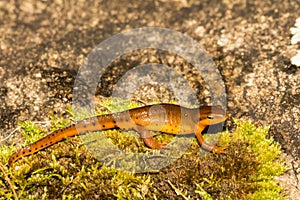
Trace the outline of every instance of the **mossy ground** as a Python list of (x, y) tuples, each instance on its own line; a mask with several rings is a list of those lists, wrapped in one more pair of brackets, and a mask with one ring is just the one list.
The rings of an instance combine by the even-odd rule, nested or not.
[[(123, 158), (111, 151), (107, 155), (103, 155), (103, 162), (98, 162), (86, 147), (86, 143), (78, 137), (70, 138), (52, 146), (33, 155), (22, 158), (15, 163), (12, 168), (8, 168), (6, 164), (10, 155), (22, 146), (29, 144), (44, 136), (48, 131), (32, 122), (24, 122), (20, 123), (22, 135), (24, 139), (24, 144), (14, 144), (10, 146), (0, 146), (0, 160), (5, 173), (0, 173), (0, 199), (7, 199), (15, 198), (12, 188), (16, 191), (16, 195), (21, 199), (99, 199), (103, 198), (114, 199), (161, 199), (165, 198), (172, 199), (277, 199), (285, 199), (282, 189), (273, 178), (283, 173), (286, 168), (283, 161), (280, 157), (280, 146), (271, 139), (267, 139), (268, 127), (259, 127), (249, 122), (235, 121), (237, 127), (233, 133), (225, 131), (220, 134), (218, 145), (222, 146), (231, 143), (225, 154), (218, 155), (207, 153), (200, 149), (196, 139), (192, 140), (192, 145), (183, 155), (173, 156), (168, 166), (158, 170), (154, 170), (147, 173), (132, 173), (114, 169)], [(141, 140), (137, 138), (134, 132), (122, 132), (117, 130), (96, 133), (92, 138), (105, 136), (100, 143), (107, 147), (107, 140), (128, 152), (142, 152), (146, 155), (155, 158), (160, 157), (155, 152), (146, 148)], [(121, 104), (118, 101), (103, 101), (97, 112), (102, 114), (109, 111), (115, 112), (139, 106), (132, 103)], [(88, 113), (80, 114), (70, 111), (73, 117), (69, 119), (52, 119), (50, 131), (55, 130), (89, 115)], [(130, 159), (122, 166), (129, 167), (135, 166), (136, 159)], [(171, 140), (173, 136), (158, 135), (158, 140), (166, 141)], [(186, 140), (180, 138), (178, 144)], [(144, 168), (149, 163), (145, 162)], [(103, 106), (109, 109), (103, 110)], [(205, 136), (209, 140), (211, 136)]]

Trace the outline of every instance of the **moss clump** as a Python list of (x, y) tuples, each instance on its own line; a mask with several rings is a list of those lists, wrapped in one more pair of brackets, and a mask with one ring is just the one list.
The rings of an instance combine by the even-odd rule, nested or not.
[[(73, 137), (54, 145), (35, 154), (20, 159), (9, 170), (7, 166), (4, 166), (4, 172), (9, 178), (17, 195), (21, 199), (88, 199), (92, 198), (99, 199), (106, 198), (117, 199), (140, 199), (149, 195), (149, 189), (152, 183), (148, 174), (136, 176), (135, 174), (116, 170), (117, 169), (107, 167), (95, 160), (78, 137)], [(14, 152), (22, 147), (31, 143), (43, 137), (47, 131), (43, 128), (30, 121), (20, 122), (21, 133), (25, 141), (23, 145), (0, 146), (1, 163), (6, 164), (10, 156)], [(0, 182), (0, 199), (10, 199), (14, 197), (12, 190), (7, 181), (4, 181), (4, 174), (0, 172), (0, 176), (3, 181)], [(51, 116), (51, 126), (49, 130), (56, 130), (70, 124), (71, 120), (57, 119)], [(73, 119), (79, 120), (85, 117), (91, 116), (91, 113), (85, 112), (78, 114), (70, 108), (70, 112)]]
[[(188, 199), (284, 199), (281, 189), (273, 178), (283, 173), (285, 169), (283, 161), (280, 157), (280, 146), (271, 139), (267, 139), (268, 127), (258, 127), (249, 122), (243, 122), (236, 120), (237, 130), (231, 134), (227, 131), (220, 134), (219, 142), (220, 146), (231, 143), (225, 154), (219, 155), (207, 153), (200, 149), (196, 139), (189, 138), (193, 140), (191, 148), (181, 156), (166, 154), (160, 154), (145, 147), (142, 140), (138, 138), (136, 133), (113, 130), (100, 133), (95, 132), (93, 138), (101, 141), (101, 145), (108, 146), (107, 141), (115, 145), (126, 152), (144, 152), (152, 158), (169, 157), (170, 165), (153, 173), (147, 174), (134, 174), (114, 169), (121, 158), (112, 151), (103, 153), (103, 162), (96, 161), (93, 155), (86, 148), (86, 142), (82, 143), (79, 137), (70, 138), (35, 154), (18, 160), (13, 167), (9, 169), (4, 166), (4, 172), (0, 174), (0, 199), (13, 199), (12, 186), (20, 199), (99, 199), (103, 198), (114, 199), (141, 199), (145, 198), (156, 199), (176, 199), (180, 198)], [(0, 158), (2, 164), (7, 163), (8, 158), (15, 150), (44, 136), (47, 130), (31, 122), (19, 123), (23, 128), (21, 132), (25, 141), (24, 145), (0, 146)], [(102, 101), (102, 105), (98, 107), (97, 113), (100, 114), (124, 110), (139, 106), (135, 103), (123, 104), (119, 101), (109, 100)], [(77, 121), (92, 114), (86, 112), (81, 115), (71, 110), (72, 120), (57, 119), (53, 117), (50, 130), (55, 130), (69, 124), (71, 120)], [(171, 141), (173, 136), (160, 135), (158, 139), (162, 141)], [(180, 137), (175, 146), (184, 145), (185, 139)], [(145, 161), (142, 156), (140, 159), (154, 165), (159, 164), (151, 159)], [(136, 164), (131, 160), (125, 160), (129, 166)], [(9, 177), (12, 187), (4, 177), (4, 173)], [(102, 106), (109, 108), (104, 110)], [(105, 135), (104, 140), (101, 136)]]
[(284, 162), (280, 156), (281, 154), (281, 149), (280, 145), (271, 138), (267, 139), (268, 135), (269, 127), (257, 127), (249, 122), (236, 121), (235, 122), (237, 125), (237, 129), (232, 140), (234, 142), (243, 141), (248, 142), (249, 146), (248, 146), (255, 155), (255, 160), (257, 163), (257, 167), (255, 172), (250, 178), (251, 183), (256, 186), (256, 190), (252, 193), (247, 195), (245, 199), (284, 199), (281, 193), (282, 189), (274, 179), (274, 177), (283, 174), (286, 169)]
[[(245, 122), (234, 120), (237, 126), (236, 131), (230, 134), (227, 130), (220, 134), (219, 143), (222, 146), (230, 141), (230, 145), (225, 154), (221, 155), (206, 153), (202, 150), (199, 150), (196, 140), (193, 144), (189, 152), (188, 152), (175, 162), (168, 167), (161, 170), (159, 174), (151, 176), (155, 187), (163, 183), (166, 177), (174, 186), (165, 185), (164, 191), (161, 191), (159, 198), (176, 198), (177, 194), (175, 188), (180, 189), (181, 195), (185, 194), (184, 198), (207, 199), (285, 199), (282, 189), (275, 180), (273, 176), (280, 176), (286, 169), (284, 162), (280, 156), (281, 152), (279, 144), (272, 139), (266, 139), (269, 128), (257, 126), (250, 122)], [(165, 177), (160, 175), (165, 173)], [(170, 193), (170, 190), (175, 191)], [(210, 136), (206, 136), (208, 139)]]

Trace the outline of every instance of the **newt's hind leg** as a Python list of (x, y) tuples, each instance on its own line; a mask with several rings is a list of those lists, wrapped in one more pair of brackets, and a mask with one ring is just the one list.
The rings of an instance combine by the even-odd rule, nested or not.
[(144, 142), (149, 148), (154, 149), (160, 149), (164, 147), (165, 145), (165, 144), (157, 142), (154, 138), (152, 134), (151, 135), (150, 131), (140, 126), (138, 126), (134, 128), (140, 135), (140, 136), (143, 140)]
[(206, 143), (203, 137), (202, 132), (204, 130), (205, 126), (201, 125), (198, 125), (195, 129), (194, 131), (199, 143), (200, 143), (201, 147), (202, 148), (211, 152), (216, 153), (224, 153), (224, 151), (227, 147), (228, 146), (222, 147), (215, 146), (207, 143)]

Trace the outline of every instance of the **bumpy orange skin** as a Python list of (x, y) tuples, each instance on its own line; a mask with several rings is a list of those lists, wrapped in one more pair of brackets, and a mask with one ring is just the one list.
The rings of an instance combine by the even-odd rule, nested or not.
[(223, 109), (219, 107), (206, 106), (201, 108), (191, 109), (172, 104), (155, 104), (116, 113), (97, 116), (85, 119), (53, 132), (41, 139), (19, 150), (10, 157), (8, 164), (10, 166), (17, 160), (25, 156), (30, 155), (61, 141), (68, 137), (71, 137), (83, 133), (88, 132), (105, 130), (119, 128), (125, 130), (133, 129), (137, 131), (147, 146), (153, 149), (158, 149), (163, 147), (164, 145), (156, 141), (150, 133), (150, 131), (158, 131), (169, 134), (195, 134), (201, 146), (205, 149), (215, 153), (222, 153), (226, 147), (219, 147), (207, 144), (204, 139), (201, 133), (206, 126), (219, 123), (225, 121), (228, 117)]

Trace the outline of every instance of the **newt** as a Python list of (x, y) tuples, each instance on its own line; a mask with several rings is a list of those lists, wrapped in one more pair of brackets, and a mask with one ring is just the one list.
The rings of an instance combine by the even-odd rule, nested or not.
[(178, 134), (195, 134), (202, 148), (214, 153), (222, 153), (227, 147), (219, 147), (206, 143), (202, 135), (202, 132), (206, 126), (223, 122), (229, 117), (222, 108), (218, 106), (205, 106), (198, 108), (192, 109), (177, 105), (171, 104), (154, 104), (115, 113), (96, 116), (87, 118), (55, 131), (41, 139), (21, 149), (13, 154), (8, 161), (10, 167), (17, 160), (25, 156), (33, 154), (65, 139), (65, 138), (75, 136), (83, 133), (97, 131), (102, 131), (110, 129), (134, 130), (138, 132), (143, 140), (146, 146), (152, 149), (158, 149), (163, 148), (165, 144), (157, 142), (150, 131), (157, 131), (169, 134), (177, 135)]

